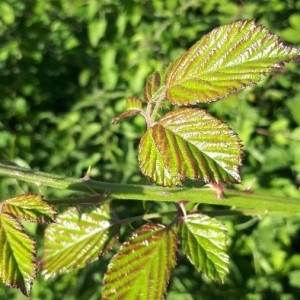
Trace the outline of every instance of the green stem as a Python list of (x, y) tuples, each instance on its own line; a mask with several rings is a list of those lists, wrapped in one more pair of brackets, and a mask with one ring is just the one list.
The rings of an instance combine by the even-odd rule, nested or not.
[(163, 216), (169, 215), (174, 216), (175, 213), (176, 215), (176, 211), (167, 211), (169, 212), (156, 213), (148, 214), (137, 216), (132, 217), (123, 219), (114, 220), (114, 223), (119, 224), (130, 224), (133, 222), (145, 220), (155, 219), (159, 219)]
[(91, 195), (72, 197), (66, 198), (48, 199), (44, 200), (48, 203), (52, 205), (74, 205), (74, 203), (79, 204), (99, 204), (106, 201), (105, 196), (100, 194), (95, 194), (97, 195)]
[[(156, 186), (100, 182), (85, 178), (77, 179), (63, 176), (59, 176), (10, 165), (8, 164), (0, 163), (0, 176), (10, 177), (27, 182), (35, 183), (37, 185), (83, 192), (90, 194), (102, 194), (97, 203), (107, 200), (115, 199), (153, 201), (165, 201), (176, 202), (182, 200), (190, 201), (196, 203), (209, 204), (233, 207), (237, 210), (245, 211), (248, 214), (258, 214), (262, 215), (268, 213), (291, 215), (300, 214), (300, 198), (289, 198), (285, 196), (275, 196), (268, 194), (251, 193), (253, 194), (232, 190), (225, 190), (225, 199), (221, 200), (217, 198), (215, 192), (209, 188), (196, 188), (178, 187), (168, 188)], [(91, 203), (90, 197), (82, 197), (77, 200), (72, 201), (72, 205)], [(57, 200), (58, 204), (70, 204), (70, 199), (65, 201)], [(48, 202), (54, 203), (53, 199)]]
[(152, 100), (155, 105), (153, 109), (151, 114), (151, 118), (152, 122), (154, 122), (159, 109), (160, 109), (161, 106), (163, 101), (165, 98), (166, 90), (165, 86), (164, 86), (160, 88), (160, 89), (157, 93), (154, 99)]

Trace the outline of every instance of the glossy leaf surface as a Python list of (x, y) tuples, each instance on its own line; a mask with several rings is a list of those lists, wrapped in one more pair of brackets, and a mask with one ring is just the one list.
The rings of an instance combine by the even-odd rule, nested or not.
[(120, 300), (125, 299), (153, 300), (162, 299), (165, 294), (171, 271), (174, 267), (176, 262), (177, 240), (176, 233), (171, 229), (159, 224), (146, 224), (135, 231), (131, 236), (121, 247), (118, 253), (114, 256), (109, 265), (108, 270), (105, 276), (104, 281), (103, 299), (107, 299), (111, 300), (116, 299)]
[(181, 181), (187, 178), (192, 179), (201, 179), (207, 182), (211, 181), (218, 182), (240, 182), (239, 168), (241, 164), (241, 158), (242, 152), (240, 142), (236, 134), (224, 123), (216, 119), (204, 110), (193, 108), (184, 108), (172, 111), (163, 116), (154, 126), (149, 128), (142, 138), (140, 143), (139, 154), (139, 165), (144, 175), (148, 176), (157, 184), (166, 186), (179, 185)]
[(44, 223), (51, 222), (54, 218), (56, 211), (48, 204), (44, 201), (42, 196), (37, 194), (27, 193), (29, 194), (24, 194), (7, 200), (3, 202), (2, 211), (3, 213), (7, 213), (19, 219), (35, 222)]
[(33, 280), (36, 275), (36, 257), (35, 242), (27, 235), (24, 232), (23, 226), (12, 216), (2, 212), (0, 215), (0, 279), (7, 285), (18, 288), (24, 295), (29, 296)]
[(95, 261), (102, 252), (106, 250), (106, 248), (109, 236), (110, 220), (110, 210), (108, 205), (103, 205), (100, 207), (80, 214), (75, 208), (71, 208), (59, 215), (55, 223), (51, 224), (47, 229), (45, 233), (45, 238), (43, 262), (43, 275), (48, 278), (60, 273), (66, 273), (84, 266), (88, 263)]
[(227, 254), (226, 239), (226, 227), (219, 221), (206, 215), (192, 214), (182, 219), (180, 230), (182, 249), (196, 269), (205, 273), (207, 276), (216, 281), (223, 282), (224, 279), (228, 272), (229, 258)]
[(159, 185), (168, 186), (177, 185), (181, 184), (180, 178), (178, 178), (177, 174), (172, 174), (166, 164), (164, 156), (160, 152), (155, 142), (155, 138), (153, 135), (153, 129), (149, 128), (146, 133), (142, 136), (139, 147), (139, 165), (141, 170), (144, 175), (148, 176), (151, 180)]
[(270, 73), (273, 69), (277, 69), (281, 67), (283, 62), (300, 57), (300, 50), (283, 44), (278, 37), (270, 32), (262, 26), (258, 25), (253, 21), (246, 20), (233, 23), (216, 28), (206, 35), (198, 42), (191, 47), (187, 52), (171, 64), (167, 72), (165, 79), (166, 97), (172, 104), (183, 105), (188, 105), (195, 104), (199, 102), (206, 103), (218, 100), (227, 96), (231, 93), (244, 87), (250, 85), (257, 83), (264, 75)]

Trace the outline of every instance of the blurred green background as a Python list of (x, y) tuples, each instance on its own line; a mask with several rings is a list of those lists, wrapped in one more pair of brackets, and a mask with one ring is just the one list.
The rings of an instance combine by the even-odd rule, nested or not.
[[(132, 95), (141, 96), (146, 77), (155, 70), (160, 71), (206, 33), (217, 26), (242, 19), (255, 19), (290, 44), (300, 47), (300, 0), (237, 1), (225, 0), (135, 0), (51, 0), (0, 0), (0, 159), (12, 161), (22, 166), (68, 176), (81, 177), (91, 164), (93, 178), (104, 181), (128, 183), (148, 183), (147, 179), (141, 177), (137, 164), (137, 146), (145, 125), (142, 119), (138, 117), (116, 125), (111, 125), (111, 119), (125, 108), (125, 98)], [(290, 63), (284, 71), (267, 78), (257, 86), (246, 89), (208, 107), (212, 114), (228, 122), (240, 136), (244, 145), (245, 154), (242, 172), (244, 188), (251, 185), (254, 191), (264, 190), (274, 194), (300, 197), (300, 64)], [(167, 299), (172, 300), (209, 299), (280, 299), (285, 300), (300, 299), (300, 217), (264, 216), (259, 220), (249, 217), (222, 217), (228, 228), (230, 255), (232, 259), (229, 276), (224, 285), (215, 284), (194, 270), (184, 257), (180, 256), (170, 284)], [(51, 300), (100, 299), (101, 283), (110, 254), (86, 268), (46, 282), (40, 275), (33, 286), (32, 299)], [(0, 179), (0, 200), (37, 188), (11, 179)], [(140, 202), (115, 202), (124, 218), (142, 213), (145, 208)], [(26, 299), (19, 292), (0, 285), (0, 299)], [(42, 188), (42, 192), (49, 198), (63, 196), (68, 192)], [(37, 236), (40, 245), (43, 228), (26, 224), (30, 233)], [(149, 209), (164, 210), (171, 209), (168, 204), (147, 204)]]

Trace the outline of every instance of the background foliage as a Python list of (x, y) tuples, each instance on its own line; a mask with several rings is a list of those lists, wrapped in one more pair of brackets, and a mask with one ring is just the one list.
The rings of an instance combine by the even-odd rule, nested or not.
[[(205, 33), (217, 26), (241, 19), (255, 19), (288, 42), (300, 47), (300, 0), (283, 1), (279, 0), (258, 1), (152, 0), (137, 1), (131, 0), (89, 0), (83, 1), (1, 0), (0, 8), (0, 158), (43, 171), (80, 177), (92, 164), (92, 177), (99, 180), (117, 182), (146, 183), (146, 179), (141, 176), (137, 166), (137, 144), (145, 126), (140, 117), (115, 125), (111, 125), (111, 118), (123, 111), (126, 96), (141, 95), (147, 75), (156, 70), (160, 70), (198, 40)], [(288, 72), (270, 77), (255, 88), (249, 88), (220, 102), (210, 105), (210, 113), (228, 122), (242, 139), (245, 151), (244, 164), (242, 171), (243, 187), (251, 185), (254, 190), (267, 190), (271, 193), (299, 197), (300, 175), (300, 64), (288, 64)], [(224, 286), (218, 286), (196, 272), (186, 260), (181, 258), (170, 284), (168, 299), (284, 299), (296, 299), (300, 297), (300, 218), (269, 217), (265, 215), (259, 223), (256, 218), (244, 217), (223, 218), (230, 232), (231, 273)], [(102, 278), (106, 267), (105, 258), (87, 268), (47, 281), (40, 277), (33, 286), (32, 299), (99, 299)], [(116, 203), (118, 212), (126, 218), (152, 209), (167, 210), (169, 204), (120, 203)], [(10, 179), (0, 179), (0, 196), (2, 200), (28, 190), (34, 191), (37, 187), (20, 184)], [(1, 286), (0, 299), (25, 299), (19, 293)], [(48, 197), (62, 196), (63, 192), (42, 188), (42, 192)], [(42, 236), (43, 227), (25, 224), (30, 232)]]

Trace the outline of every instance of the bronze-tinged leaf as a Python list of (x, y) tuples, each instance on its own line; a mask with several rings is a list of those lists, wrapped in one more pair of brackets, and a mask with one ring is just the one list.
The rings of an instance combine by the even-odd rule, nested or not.
[(141, 100), (133, 96), (126, 98), (126, 107), (128, 110), (132, 109), (141, 110), (142, 108), (142, 104)]
[(112, 119), (112, 123), (117, 123), (124, 119), (125, 118), (132, 117), (140, 113), (141, 113), (142, 108), (142, 104), (141, 100), (133, 96), (126, 98), (126, 111), (117, 116)]
[(180, 229), (181, 243), (183, 251), (191, 262), (196, 268), (198, 270), (205, 273), (210, 278), (219, 282), (223, 282), (229, 271), (229, 257), (227, 253), (226, 238), (226, 227), (218, 220), (205, 215), (197, 214), (192, 214), (183, 218), (180, 225)]
[(146, 224), (134, 231), (128, 241), (123, 244), (118, 252), (111, 260), (104, 278), (104, 285), (102, 299), (107, 300), (153, 300), (162, 299), (165, 293), (170, 278), (170, 274), (176, 263), (177, 241), (177, 236), (174, 230), (166, 227), (160, 224)]
[(113, 123), (117, 123), (126, 118), (132, 117), (140, 113), (140, 110), (134, 109), (130, 109), (113, 118), (111, 122)]
[(144, 97), (146, 101), (151, 102), (153, 101), (153, 97), (158, 90), (161, 84), (161, 78), (159, 73), (158, 72), (154, 72), (148, 77), (144, 90)]
[(75, 208), (70, 208), (66, 211), (58, 216), (55, 223), (50, 224), (47, 228), (45, 234), (44, 253), (42, 263), (43, 269), (42, 273), (47, 279), (58, 274), (67, 273), (73, 270), (81, 268), (94, 261), (112, 245), (109, 242), (110, 234), (109, 230), (111, 226), (110, 213), (110, 208), (108, 204), (104, 204), (92, 210), (84, 211), (81, 213)]
[(23, 226), (11, 215), (1, 212), (0, 217), (0, 278), (6, 285), (18, 288), (24, 295), (29, 296), (34, 278), (36, 277), (36, 270), (37, 268), (35, 243), (24, 231)]
[(159, 185), (166, 186), (174, 186), (182, 184), (179, 177), (177, 174), (171, 174), (170, 170), (166, 166), (163, 155), (159, 152), (158, 147), (156, 147), (155, 141), (153, 137), (153, 129), (150, 127), (142, 137), (140, 142), (139, 149), (139, 166), (143, 174), (151, 178), (152, 181)]
[(192, 105), (199, 102), (204, 103), (212, 102), (225, 97), (231, 93), (258, 82), (264, 75), (269, 73), (275, 69), (281, 68), (283, 63), (295, 59), (300, 58), (300, 50), (286, 45), (276, 36), (262, 26), (257, 24), (253, 21), (245, 20), (218, 27), (210, 32), (194, 45), (184, 54), (171, 64), (166, 74), (164, 82), (166, 91), (166, 97), (172, 104), (183, 105)]
[(9, 214), (13, 216), (17, 219), (34, 222), (44, 223), (48, 223), (54, 220), (56, 212), (53, 207), (43, 200), (43, 196), (31, 193), (26, 193), (28, 194), (23, 194), (7, 200), (3, 202), (2, 207), (2, 212)]
[(213, 117), (204, 110), (195, 108), (181, 108), (168, 113), (161, 118), (154, 126), (149, 128), (143, 136), (140, 143), (139, 152), (139, 165), (143, 174), (149, 177), (157, 184), (167, 186), (180, 185), (183, 179), (200, 179), (206, 182), (219, 182), (224, 183), (229, 182), (236, 183), (240, 182), (240, 178), (239, 169), (241, 165), (242, 148), (238, 137), (227, 124)]

